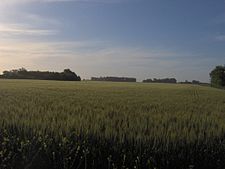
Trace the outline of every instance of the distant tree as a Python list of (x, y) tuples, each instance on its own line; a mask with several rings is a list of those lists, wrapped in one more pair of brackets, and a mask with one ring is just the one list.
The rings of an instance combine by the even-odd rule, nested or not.
[(154, 78), (153, 80), (151, 79), (149, 79), (143, 80), (143, 83), (177, 83), (177, 80), (174, 78), (170, 78), (158, 79)]
[(210, 74), (211, 80), (211, 86), (216, 87), (224, 87), (225, 85), (225, 66), (216, 66), (216, 68), (212, 70)]
[(94, 81), (104, 81), (119, 82), (136, 82), (136, 78), (122, 77), (92, 77), (91, 80)]
[(192, 84), (200, 84), (202, 82), (195, 80), (194, 81), (193, 79)]
[(15, 71), (22, 72), (26, 72), (24, 73), (29, 72), (24, 68), (23, 67)]
[(62, 72), (61, 73), (57, 72), (51, 72), (47, 71), (43, 72), (39, 71), (28, 71), (24, 68), (19, 68), (21, 69), (16, 69), (9, 71), (4, 71), (2, 76), (1, 77), (1, 78), (12, 79), (30, 79), (47, 80), (54, 80), (71, 81), (81, 81), (81, 80), (80, 76), (77, 76), (76, 73), (72, 72), (70, 69), (66, 69)]
[(187, 80), (183, 81), (185, 82), (180, 82), (180, 84), (191, 84), (193, 83)]
[(82, 79), (73, 72), (69, 69), (64, 69), (63, 76), (64, 74), (65, 79), (69, 81), (73, 81), (77, 79), (80, 81)]
[(154, 81), (151, 79), (147, 79), (142, 81), (144, 82), (142, 83), (152, 83)]

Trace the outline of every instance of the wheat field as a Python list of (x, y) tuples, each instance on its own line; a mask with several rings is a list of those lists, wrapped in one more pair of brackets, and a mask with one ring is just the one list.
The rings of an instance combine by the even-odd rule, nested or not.
[(89, 169), (138, 169), (189, 169), (193, 168), (200, 169), (223, 169), (225, 165), (225, 91), (208, 87), (194, 85), (164, 84), (122, 83), (100, 82), (69, 82), (26, 80), (0, 80), (0, 169)]

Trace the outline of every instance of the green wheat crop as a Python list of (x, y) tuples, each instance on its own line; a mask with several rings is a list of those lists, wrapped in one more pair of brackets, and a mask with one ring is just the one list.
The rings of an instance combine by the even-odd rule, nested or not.
[(223, 169), (225, 165), (225, 91), (207, 87), (190, 85), (162, 84), (83, 82), (34, 81), (28, 80), (0, 80), (0, 169), (7, 169), (90, 169), (119, 169), (123, 168), (136, 169), (188, 169), (192, 168), (201, 169)]

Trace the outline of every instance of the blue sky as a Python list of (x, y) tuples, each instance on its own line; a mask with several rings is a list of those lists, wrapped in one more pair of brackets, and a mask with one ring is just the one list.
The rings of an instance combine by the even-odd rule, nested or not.
[(209, 82), (209, 72), (217, 65), (225, 64), (225, 0), (3, 0), (0, 5), (0, 71), (23, 67), (34, 70), (42, 70), (61, 71), (65, 68), (70, 68), (84, 78), (89, 78), (92, 76), (123, 76), (136, 77), (139, 81), (148, 78), (176, 77), (179, 81), (197, 79), (205, 82)]

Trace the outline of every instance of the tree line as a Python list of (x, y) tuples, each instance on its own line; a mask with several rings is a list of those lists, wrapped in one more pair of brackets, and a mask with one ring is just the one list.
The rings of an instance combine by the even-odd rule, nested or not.
[(177, 80), (174, 78), (169, 78), (159, 79), (153, 78), (155, 79), (149, 79), (143, 80), (143, 83), (177, 83)]
[[(103, 81), (120, 82), (135, 82), (137, 81), (136, 78), (122, 77), (93, 77), (92, 76), (91, 81)], [(174, 78), (166, 78), (160, 79), (154, 78), (152, 79), (148, 79), (141, 81), (144, 83), (169, 83), (174, 84), (178, 83), (176, 79)], [(183, 81), (185, 82), (178, 82), (181, 84), (205, 84), (201, 82), (200, 81), (194, 80), (191, 82), (190, 82), (187, 80)]]
[(137, 81), (136, 78), (122, 77), (92, 77), (91, 80), (94, 81), (104, 81), (119, 82), (136, 82)]
[[(52, 80), (71, 81), (81, 81), (81, 77), (76, 74), (76, 73), (71, 71), (70, 69), (66, 69), (62, 72), (39, 71), (29, 71), (24, 68), (19, 68), (21, 69), (16, 69), (8, 71), (4, 71), (2, 75), (0, 75), (0, 78), (11, 79), (27, 79), (48, 80)], [(225, 87), (225, 65), (223, 66), (217, 66), (210, 72), (211, 84), (212, 87), (223, 88)], [(136, 78), (126, 77), (92, 77), (91, 80), (94, 81), (103, 81), (122, 82), (137, 82)], [(143, 80), (143, 83), (173, 83), (174, 85), (178, 81), (174, 78), (166, 78), (162, 79), (152, 78), (154, 79), (149, 79)], [(183, 84), (201, 84), (205, 85), (207, 83), (201, 83), (200, 81), (194, 80), (191, 82), (187, 81), (181, 82), (178, 83)]]
[(45, 80), (52, 80), (69, 81), (81, 81), (80, 75), (79, 77), (76, 73), (75, 73), (70, 70), (71, 69), (66, 69), (62, 72), (58, 72), (40, 71), (29, 71), (24, 68), (20, 68), (22, 69), (16, 69), (8, 71), (4, 71), (0, 78), (9, 79), (28, 79)]

